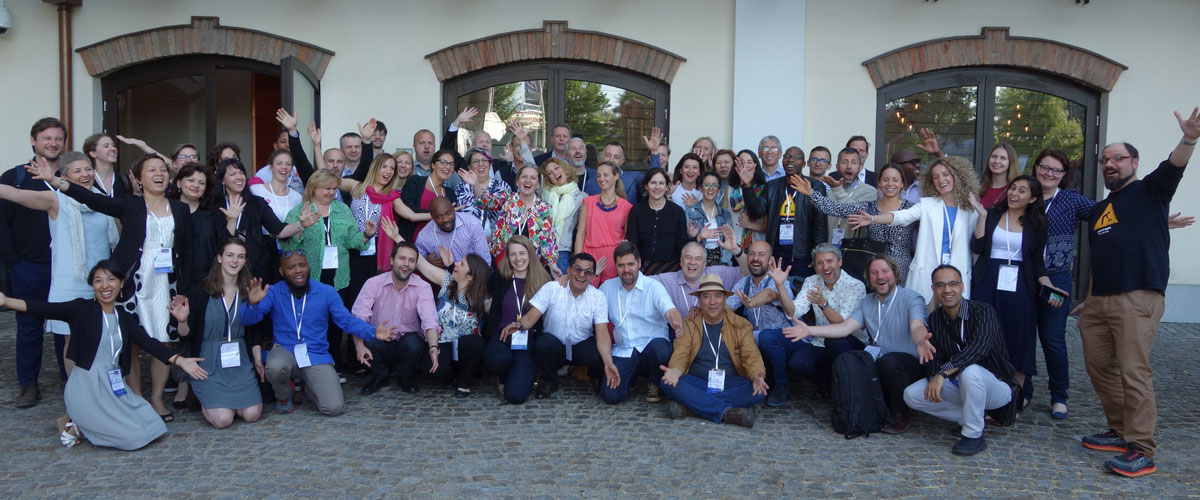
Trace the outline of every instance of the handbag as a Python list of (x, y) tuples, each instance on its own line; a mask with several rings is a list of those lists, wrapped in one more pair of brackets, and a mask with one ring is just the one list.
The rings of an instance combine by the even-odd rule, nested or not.
[(854, 237), (843, 239), (841, 243), (842, 257), (842, 270), (855, 278), (865, 281), (865, 276), (867, 265), (871, 258), (878, 254), (885, 252), (887, 246), (886, 242), (861, 237), (862, 227), (854, 232)]

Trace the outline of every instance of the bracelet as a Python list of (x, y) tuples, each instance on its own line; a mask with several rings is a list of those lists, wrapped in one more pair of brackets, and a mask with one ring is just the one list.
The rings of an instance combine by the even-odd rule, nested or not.
[(1194, 146), (1198, 145), (1196, 140), (1190, 141), (1188, 141), (1186, 136), (1185, 135), (1181, 141), (1184, 145), (1190, 146)]
[(440, 353), (440, 348), (436, 345), (431, 345), (428, 350)]

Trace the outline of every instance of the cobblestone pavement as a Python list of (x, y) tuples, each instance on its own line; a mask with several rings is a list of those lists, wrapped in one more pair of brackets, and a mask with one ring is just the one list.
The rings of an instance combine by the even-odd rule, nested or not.
[(44, 401), (33, 409), (15, 409), (11, 401), (18, 393), (13, 365), (14, 325), (11, 313), (2, 313), (0, 321), (0, 442), (4, 445), (0, 498), (103, 498), (158, 497), (185, 498), (399, 497), (436, 498), (618, 497), (743, 498), (850, 497), (901, 498), (962, 496), (999, 498), (1126, 497), (1200, 497), (1200, 441), (1195, 438), (1200, 410), (1194, 345), (1200, 340), (1200, 324), (1163, 324), (1153, 354), (1159, 409), (1157, 474), (1132, 480), (1105, 473), (1101, 463), (1112, 454), (1082, 449), (1078, 437), (1104, 429), (1098, 401), (1083, 370), (1080, 341), (1073, 325), (1068, 333), (1072, 364), (1071, 419), (1062, 422), (1050, 419), (1045, 378), (1039, 377), (1034, 404), (1011, 429), (987, 429), (988, 450), (964, 459), (949, 452), (956, 439), (950, 424), (919, 414), (910, 432), (899, 436), (877, 435), (848, 441), (830, 430), (830, 402), (811, 400), (812, 386), (793, 383), (792, 401), (786, 409), (763, 409), (753, 431), (696, 420), (665, 420), (661, 404), (646, 404), (639, 393), (622, 405), (604, 406), (583, 384), (566, 379), (562, 398), (516, 406), (500, 404), (490, 383), (480, 382), (470, 400), (455, 400), (447, 390), (426, 383), (414, 397), (390, 388), (368, 397), (359, 396), (360, 379), (346, 385), (347, 414), (333, 418), (320, 416), (310, 404), (289, 415), (268, 414), (256, 424), (237, 423), (227, 430), (212, 430), (198, 413), (178, 412), (167, 436), (137, 452), (122, 452), (83, 444), (68, 450), (58, 444), (54, 421), (64, 410), (49, 337), (42, 374)]

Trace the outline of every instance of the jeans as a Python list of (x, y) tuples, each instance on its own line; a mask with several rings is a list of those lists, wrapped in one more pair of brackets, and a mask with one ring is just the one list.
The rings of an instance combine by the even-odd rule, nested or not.
[(781, 329), (768, 329), (761, 332), (759, 338), (759, 346), (769, 373), (772, 378), (768, 383), (772, 388), (787, 391), (789, 371), (810, 380), (820, 389), (829, 390), (831, 386), (832, 363), (840, 354), (853, 350), (863, 350), (864, 344), (855, 337), (848, 337), (837, 339), (824, 339), (825, 346), (821, 347), (810, 344), (802, 340), (794, 342), (783, 335)]
[(569, 259), (572, 252), (566, 251), (559, 251), (556, 260), (556, 264), (560, 271), (565, 275), (569, 266)]
[(673, 351), (671, 341), (660, 338), (650, 342), (642, 352), (634, 350), (630, 357), (612, 356), (613, 363), (619, 372), (620, 380), (616, 388), (609, 388), (606, 380), (602, 385), (601, 396), (603, 401), (608, 404), (617, 404), (627, 398), (632, 380), (636, 375), (640, 374), (649, 378), (650, 383), (658, 385), (663, 374), (659, 365), (666, 365)]
[[(1068, 398), (1067, 392), (1070, 386), (1068, 352), (1065, 339), (1065, 326), (1070, 306), (1070, 300), (1064, 300), (1064, 304), (1054, 308), (1040, 298), (1036, 300), (1038, 331), (1045, 359), (1048, 378), (1048, 384), (1052, 403), (1065, 403)], [(1071, 275), (1069, 269), (1053, 273), (1049, 276), (1053, 285), (1067, 291), (1071, 290)], [(1023, 396), (1029, 400), (1032, 396), (1032, 391), (1028, 391)]]
[(394, 367), (398, 383), (403, 389), (413, 386), (412, 379), (413, 373), (420, 364), (420, 356), (427, 348), (427, 344), (421, 334), (414, 332), (403, 334), (398, 340), (387, 342), (376, 339), (366, 341), (365, 345), (371, 352), (373, 359), (369, 368), (375, 381), (385, 382), (389, 375), (390, 369)]
[[(22, 313), (16, 313), (17, 330), (16, 334), (15, 361), (19, 386), (37, 385), (42, 363), (45, 319)], [(10, 270), (13, 298), (43, 301), (47, 300), (50, 283), (50, 263), (37, 263), (21, 260)], [(65, 371), (60, 364), (60, 373), (65, 375)]]
[(891, 412), (905, 416), (911, 416), (911, 411), (904, 401), (904, 392), (907, 387), (925, 376), (925, 371), (918, 359), (907, 353), (899, 352), (890, 352), (879, 357), (876, 361), (876, 365), (887, 406)]
[(659, 381), (665, 395), (695, 412), (701, 418), (714, 422), (720, 423), (726, 410), (736, 407), (751, 407), (761, 403), (766, 395), (754, 395), (752, 381), (732, 373), (726, 373), (724, 391), (715, 394), (707, 392), (707, 380), (688, 374), (681, 375), (675, 387)]
[(1002, 407), (1011, 401), (1012, 393), (1008, 384), (999, 380), (990, 371), (978, 365), (970, 365), (957, 372), (956, 384), (951, 379), (944, 382), (941, 393), (941, 402), (930, 402), (925, 397), (925, 392), (929, 379), (922, 378), (905, 389), (904, 400), (912, 409), (924, 412), (944, 420), (959, 423), (962, 427), (961, 435), (968, 438), (977, 438), (982, 436), (985, 419), (985, 411)]
[(484, 363), (487, 370), (499, 376), (504, 385), (504, 399), (511, 404), (522, 404), (529, 398), (537, 371), (533, 353), (530, 349), (518, 350), (511, 349), (511, 336), (502, 342), (497, 338), (488, 339), (484, 354)]
[[(566, 346), (552, 334), (544, 333), (533, 343), (532, 350), (535, 364), (541, 372), (543, 381), (552, 384), (558, 384), (560, 380), (558, 369), (564, 365), (568, 364), (566, 357)], [(590, 337), (570, 347), (572, 355), (571, 365), (587, 367), (589, 376), (592, 380), (599, 380), (603, 373), (603, 361), (598, 353), (595, 337)]]

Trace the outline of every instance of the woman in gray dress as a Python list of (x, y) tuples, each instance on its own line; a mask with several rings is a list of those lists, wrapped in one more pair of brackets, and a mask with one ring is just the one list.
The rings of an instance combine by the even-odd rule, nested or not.
[[(258, 383), (263, 377), (260, 343), (252, 339), (248, 342), (238, 316), (245, 304), (251, 277), (247, 265), (247, 245), (241, 238), (231, 237), (223, 242), (206, 277), (192, 287), (185, 297), (176, 297), (171, 306), (171, 313), (178, 323), (180, 337), (191, 342), (190, 353), (203, 361), (199, 365), (208, 372), (207, 378), (192, 380), (191, 386), (202, 407), (203, 413), (208, 422), (216, 428), (224, 428), (231, 425), (236, 415), (247, 422), (254, 422), (260, 417), (262, 403)], [(253, 346), (251, 351), (247, 347), (248, 343)], [(191, 312), (192, 304), (197, 308)]]
[(66, 357), (74, 361), (75, 366), (64, 388), (64, 404), (74, 425), (93, 445), (129, 450), (139, 449), (166, 433), (165, 424), (145, 399), (125, 387), (123, 379), (131, 364), (130, 345), (135, 344), (165, 364), (180, 366), (195, 379), (202, 380), (208, 373), (197, 364), (203, 359), (182, 357), (148, 335), (133, 315), (114, 306), (125, 276), (112, 261), (102, 260), (93, 267), (87, 277), (96, 298), (54, 303), (7, 298), (0, 293), (0, 306), (37, 316), (67, 322), (72, 333), (72, 342), (67, 348)]

